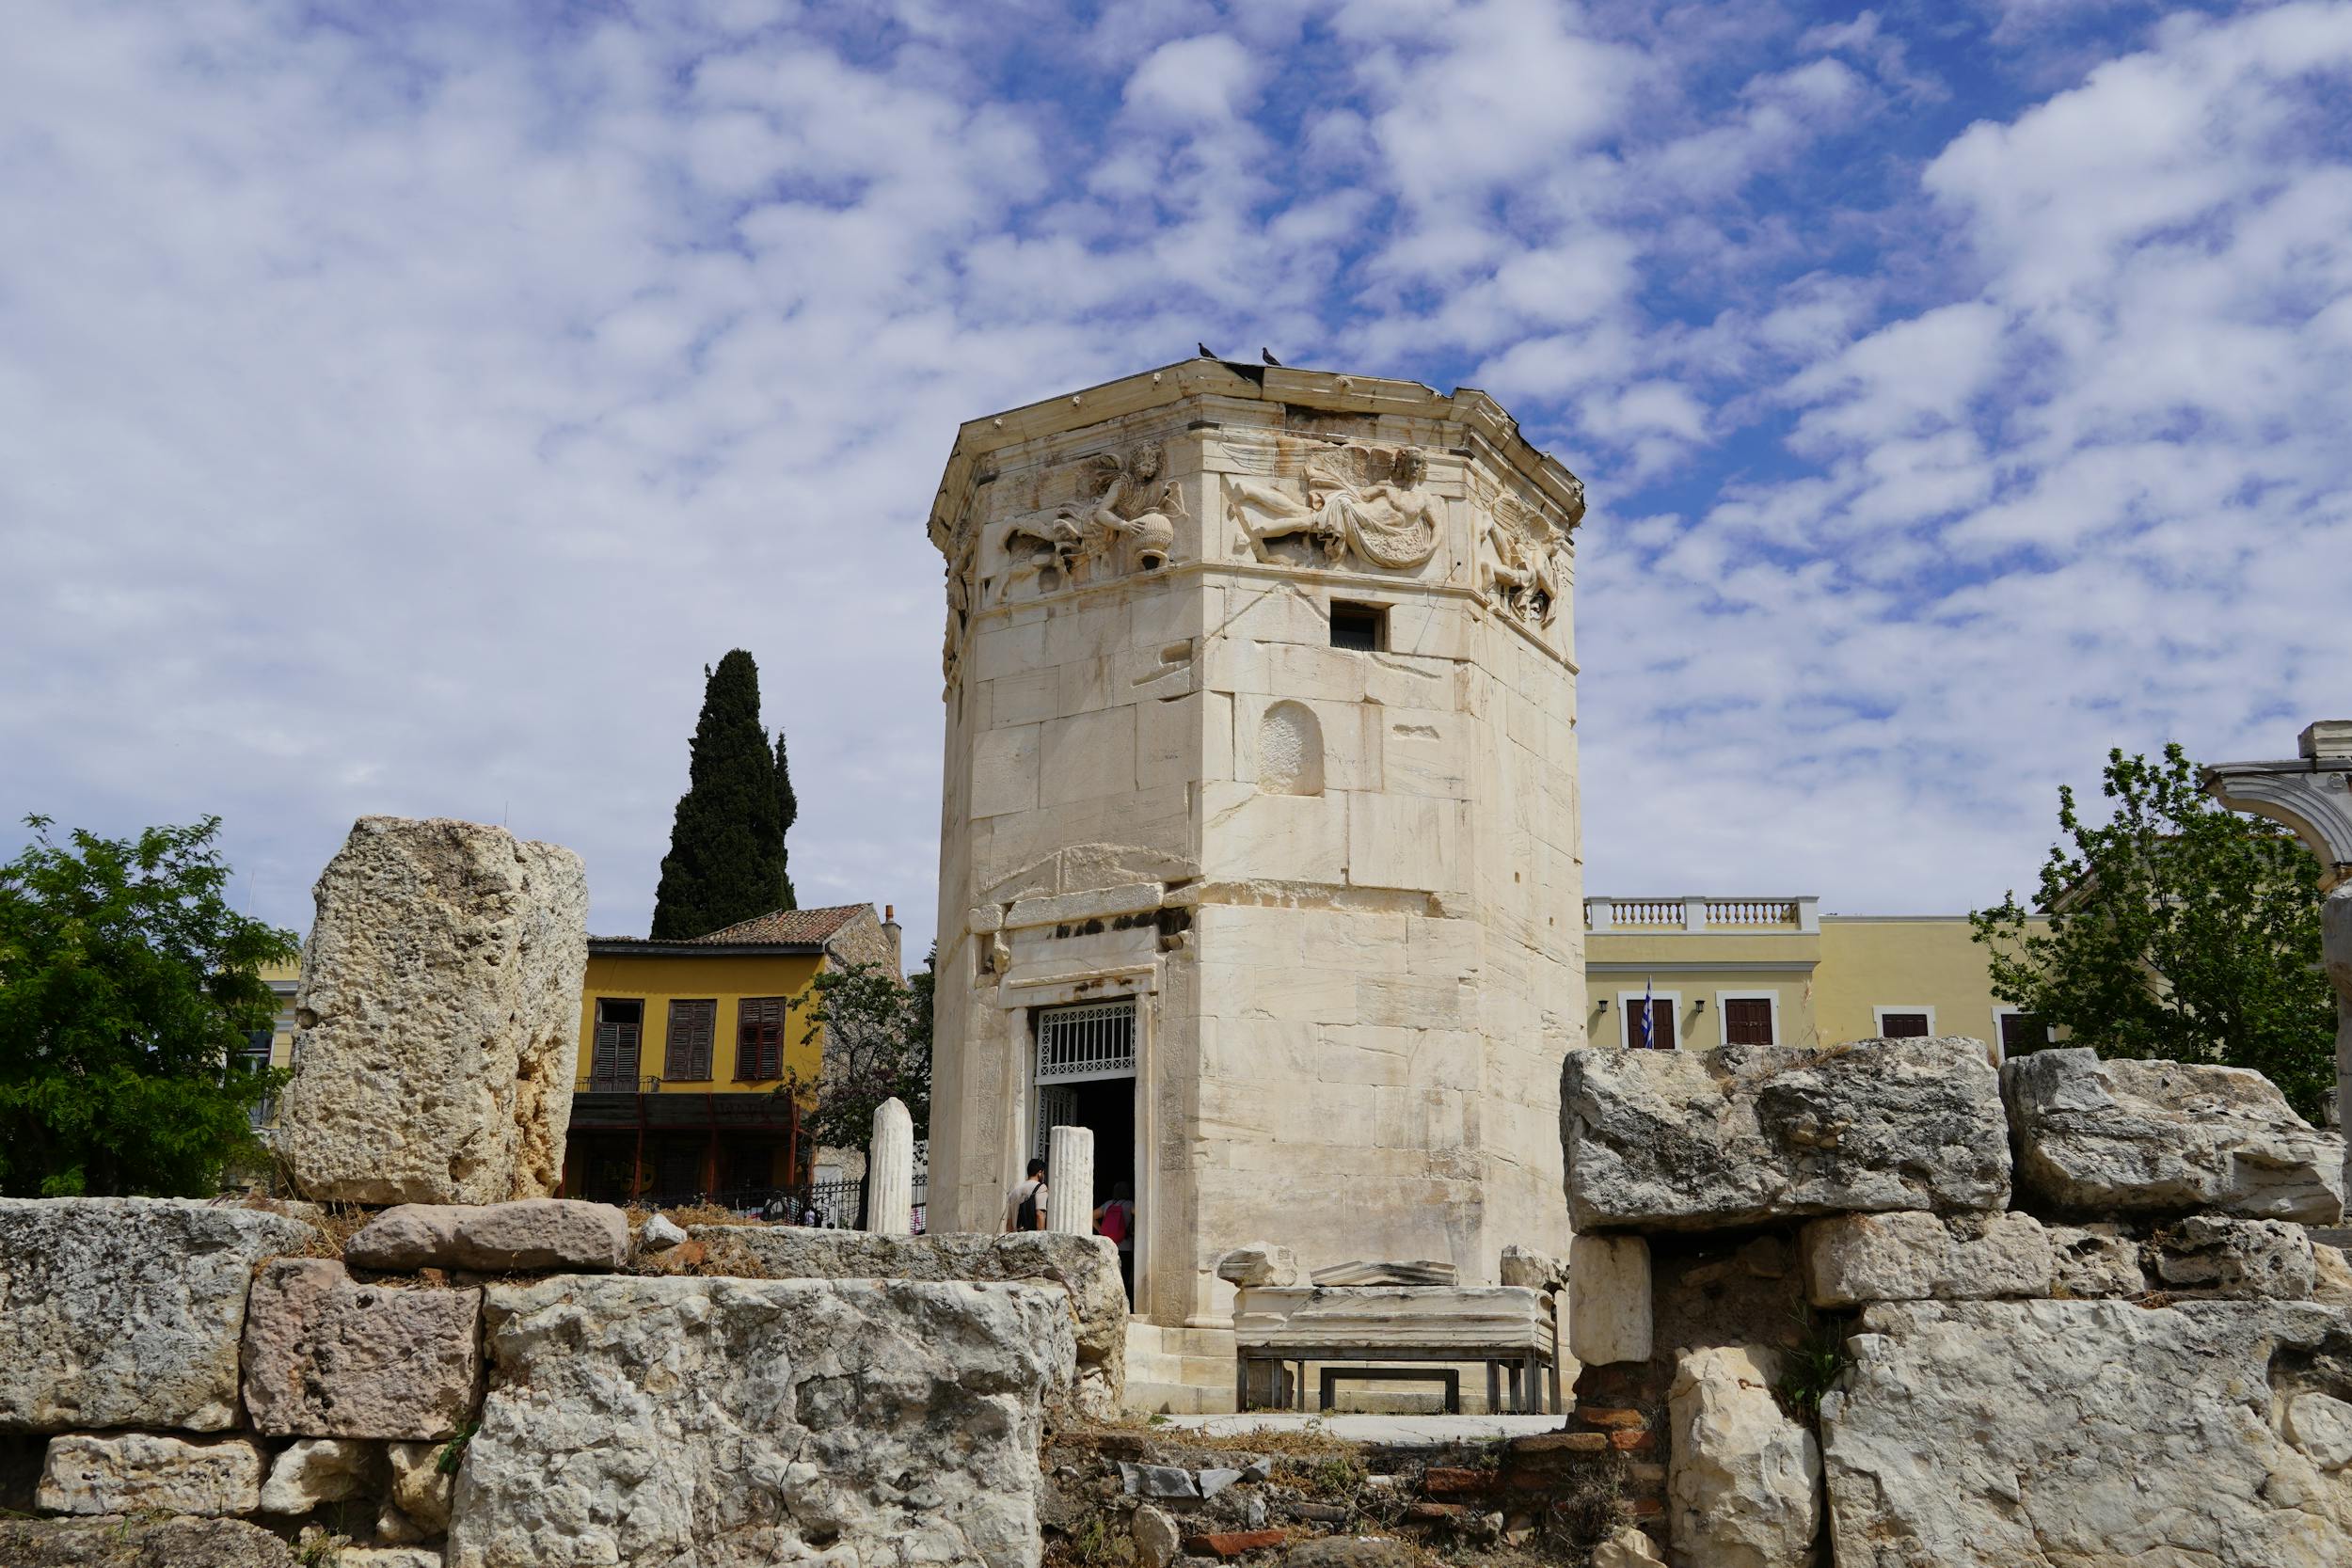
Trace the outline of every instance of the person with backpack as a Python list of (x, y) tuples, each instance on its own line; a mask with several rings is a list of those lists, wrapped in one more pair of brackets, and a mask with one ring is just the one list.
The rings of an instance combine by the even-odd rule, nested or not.
[(1027, 1164), (1025, 1180), (1014, 1187), (1008, 1196), (1003, 1228), (1006, 1233), (1045, 1229), (1047, 1226), (1049, 1191), (1046, 1181), (1047, 1161), (1034, 1157)]
[(1113, 1241), (1118, 1252), (1123, 1286), (1131, 1311), (1134, 1304), (1135, 1210), (1130, 1182), (1120, 1181), (1114, 1184), (1110, 1197), (1094, 1211), (1094, 1227), (1097, 1234)]

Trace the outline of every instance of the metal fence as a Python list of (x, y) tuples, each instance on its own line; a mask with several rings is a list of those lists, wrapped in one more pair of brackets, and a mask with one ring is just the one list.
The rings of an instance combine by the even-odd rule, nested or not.
[[(864, 1229), (864, 1184), (858, 1180), (807, 1181), (792, 1187), (745, 1186), (717, 1191), (660, 1191), (645, 1194), (632, 1200), (643, 1207), (668, 1210), (710, 1206), (728, 1210), (742, 1217), (827, 1228)], [(927, 1227), (927, 1180), (919, 1174), (914, 1183), (914, 1229), (919, 1234)]]

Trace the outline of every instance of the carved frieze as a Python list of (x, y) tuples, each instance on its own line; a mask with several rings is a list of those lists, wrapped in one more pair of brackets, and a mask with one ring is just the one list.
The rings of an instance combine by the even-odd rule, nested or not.
[(1077, 499), (1017, 514), (994, 532), (1005, 562), (997, 599), (1043, 594), (1165, 565), (1174, 546), (1178, 524), (1186, 515), (1178, 483), (1164, 477), (1165, 452), (1159, 442), (1145, 442), (1091, 455), (1075, 464)]
[(1478, 548), (1480, 593), (1497, 608), (1534, 627), (1549, 627), (1565, 594), (1567, 535), (1542, 511), (1507, 493), (1496, 496), (1486, 508), (1486, 518)]
[(1227, 512), (1243, 529), (1241, 541), (1261, 562), (1418, 570), (1436, 555), (1439, 542), (1444, 502), (1426, 486), (1427, 457), (1419, 448), (1311, 441), (1290, 437), (1268, 444), (1226, 442), (1223, 450), (1230, 467), (1223, 480)]

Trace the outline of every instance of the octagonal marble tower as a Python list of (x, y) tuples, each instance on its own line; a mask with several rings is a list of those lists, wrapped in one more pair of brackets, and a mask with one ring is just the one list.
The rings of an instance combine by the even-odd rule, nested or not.
[(996, 1229), (1006, 1193), (1054, 1121), (1095, 1128), (1097, 1202), (1126, 1179), (1137, 1201), (1136, 1309), (1161, 1325), (1228, 1323), (1232, 1291), (1213, 1273), (1222, 1252), (1254, 1239), (1292, 1245), (1308, 1267), (1354, 1259), (1450, 1259), (1465, 1282), (1493, 1281), (1506, 1243), (1565, 1253), (1557, 1090), (1563, 1053), (1583, 1042), (1582, 933), (1570, 593), (1582, 486), (1482, 392), (1202, 358), (973, 421), (961, 428), (929, 523), (946, 562), (946, 755), (930, 1199), (934, 1228)]

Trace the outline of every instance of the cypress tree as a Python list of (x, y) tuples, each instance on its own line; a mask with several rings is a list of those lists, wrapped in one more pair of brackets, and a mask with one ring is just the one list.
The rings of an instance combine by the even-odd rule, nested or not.
[(726, 653), (714, 673), (707, 667), (707, 690), (691, 747), (689, 786), (676, 806), (670, 852), (664, 857), (650, 935), (659, 941), (698, 937), (776, 909), (785, 884), (782, 802), (777, 782), (778, 759), (771, 756), (760, 718), (756, 664), (749, 653), (739, 649)]
[(785, 734), (781, 730), (776, 733), (774, 753), (774, 785), (780, 822), (779, 834), (782, 845), (778, 857), (778, 874), (781, 886), (781, 901), (776, 907), (783, 909), (797, 909), (797, 898), (788, 875), (788, 834), (797, 817), (797, 799), (789, 778)]

